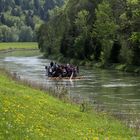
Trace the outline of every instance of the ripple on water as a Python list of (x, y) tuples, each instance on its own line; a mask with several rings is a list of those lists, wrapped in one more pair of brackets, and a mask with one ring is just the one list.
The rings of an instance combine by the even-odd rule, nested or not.
[(121, 83), (123, 84), (120, 83), (118, 84), (110, 84), (102, 85), (102, 87), (107, 87), (105, 88), (114, 87), (131, 87), (138, 86), (138, 84), (129, 84)]
[(113, 96), (107, 95), (102, 95), (102, 96), (112, 99), (116, 99), (125, 100), (121, 97), (117, 97), (114, 95), (115, 96), (111, 95)]
[(128, 101), (135, 102), (140, 102), (140, 99), (127, 99)]
[(4, 61), (7, 62), (12, 62), (17, 64), (21, 64), (26, 66), (26, 65), (30, 66), (34, 66), (34, 63), (36, 65), (40, 64), (40, 62), (38, 58), (39, 57), (5, 57)]

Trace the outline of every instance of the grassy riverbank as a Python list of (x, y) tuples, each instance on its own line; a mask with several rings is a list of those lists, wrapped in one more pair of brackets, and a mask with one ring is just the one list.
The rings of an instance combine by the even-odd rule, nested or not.
[(95, 112), (80, 112), (79, 105), (74, 105), (67, 103), (65, 103), (46, 94), (45, 92), (33, 89), (24, 85), (21, 85), (14, 81), (2, 71), (0, 71), (0, 139), (12, 140), (17, 139), (46, 139), (51, 139), (56, 140), (60, 139), (73, 140), (71, 139), (80, 140), (87, 140), (85, 139), (94, 140), (121, 140), (128, 139), (126, 140), (132, 139), (132, 137), (139, 138), (136, 136), (134, 131), (127, 128), (122, 124), (118, 121), (104, 114), (103, 113), (99, 114)]
[(0, 43), (0, 52), (2, 50), (15, 49), (38, 49), (38, 46), (36, 42), (8, 42), (4, 43)]

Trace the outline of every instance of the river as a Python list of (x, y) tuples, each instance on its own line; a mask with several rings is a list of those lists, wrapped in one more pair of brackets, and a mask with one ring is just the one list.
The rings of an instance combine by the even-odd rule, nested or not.
[(94, 68), (84, 67), (80, 67), (80, 74), (84, 78), (75, 80), (52, 80), (48, 79), (45, 75), (45, 71), (44, 66), (49, 65), (50, 61), (42, 58), (40, 52), (33, 50), (35, 51), (20, 51), (5, 53), (0, 53), (0, 67), (11, 71), (12, 72), (16, 72), (23, 79), (27, 79), (34, 82), (42, 84), (49, 87), (63, 86), (67, 88), (69, 92), (70, 96), (78, 99), (79, 98), (83, 100), (91, 102), (93, 106), (97, 109), (106, 111), (129, 122), (129, 125), (134, 125), (132, 126), (139, 127), (135, 125), (140, 124), (140, 76), (134, 74), (122, 72), (114, 70), (105, 70)]

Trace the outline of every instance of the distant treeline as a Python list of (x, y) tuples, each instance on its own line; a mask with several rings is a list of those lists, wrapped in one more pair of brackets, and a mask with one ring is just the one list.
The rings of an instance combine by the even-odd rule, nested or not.
[(14, 41), (12, 42), (19, 41), (35, 41), (36, 39), (36, 32), (41, 24), (43, 24), (43, 22), (47, 21), (49, 17), (49, 10), (53, 9), (56, 6), (60, 6), (63, 4), (63, 0), (0, 0), (0, 42), (7, 42)]
[(60, 8), (55, 8), (50, 14), (50, 18), (48, 23), (42, 25), (38, 33), (39, 48), (43, 52), (45, 52), (46, 56), (59, 54), (64, 57), (77, 59), (82, 60), (93, 61), (95, 60), (103, 64), (114, 63), (122, 63), (140, 66), (140, 0), (69, 0), (64, 6)]

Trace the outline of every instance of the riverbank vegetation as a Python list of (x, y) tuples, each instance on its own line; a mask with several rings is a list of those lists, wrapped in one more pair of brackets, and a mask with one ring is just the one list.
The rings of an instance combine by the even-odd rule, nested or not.
[(118, 121), (110, 117), (103, 113), (89, 112), (80, 112), (78, 105), (71, 104), (63, 102), (49, 95), (45, 92), (40, 90), (34, 89), (25, 85), (22, 85), (11, 79), (4, 71), (0, 70), (0, 139), (8, 139), (12, 140), (17, 139), (58, 139), (77, 139), (82, 140), (91, 139), (95, 140), (104, 139), (112, 139), (116, 140), (121, 139), (135, 139), (139, 138), (139, 134), (135, 134), (135, 131), (126, 127)]
[(0, 42), (12, 42), (21, 41), (19, 42), (28, 41), (36, 41), (36, 32), (41, 24), (49, 20), (48, 19), (49, 10), (53, 9), (56, 6), (60, 7), (63, 3), (63, 0), (29, 0), (31, 1), (25, 0), (0, 0)]
[(140, 0), (98, 0), (100, 1), (92, 0), (70, 0), (61, 8), (57, 8), (52, 11), (50, 15), (50, 19), (47, 23), (42, 25), (38, 33), (39, 48), (47, 57), (53, 55), (63, 59), (67, 58), (75, 60), (80, 60), (81, 64), (88, 64), (92, 65), (95, 63), (99, 63), (96, 65), (104, 67), (111, 66), (118, 64), (116, 69), (121, 69), (125, 71), (132, 71), (140, 73), (140, 27)]
[(10, 50), (15, 49), (38, 49), (38, 46), (36, 42), (7, 42), (5, 43), (0, 43), (0, 51), (7, 50), (9, 50), (12, 49)]

